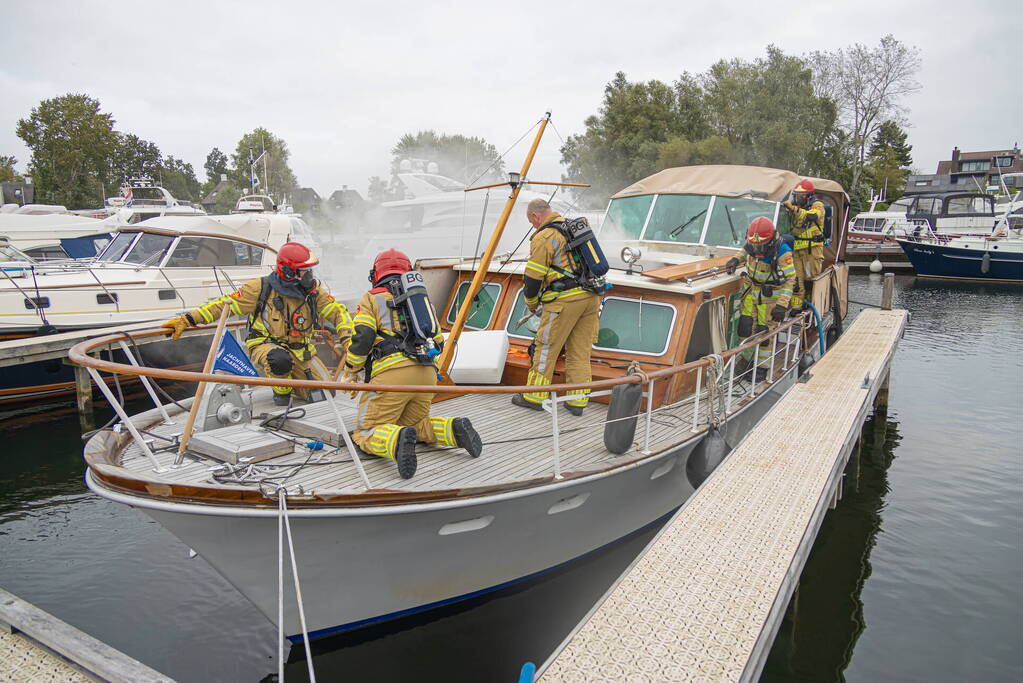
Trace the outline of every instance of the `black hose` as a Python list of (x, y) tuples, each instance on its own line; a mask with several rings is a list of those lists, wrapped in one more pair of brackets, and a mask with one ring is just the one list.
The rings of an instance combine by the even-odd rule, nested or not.
[(883, 310), (883, 307), (878, 305), (864, 302), (856, 301), (857, 300), (847, 299), (848, 303), (850, 303), (866, 307), (881, 309)]

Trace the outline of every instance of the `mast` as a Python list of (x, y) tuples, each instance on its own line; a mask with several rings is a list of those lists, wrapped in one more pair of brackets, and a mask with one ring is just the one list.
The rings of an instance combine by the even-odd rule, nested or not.
[(476, 296), (481, 287), (503, 232), (527, 175), (541, 139), (552, 114), (548, 110), (542, 120), (531, 147), (524, 161), (518, 178), (513, 178), (509, 182), (512, 188), (496, 227), (485, 250), (458, 312), (443, 350), (439, 358), (438, 367), (440, 374), (445, 375), (452, 361), (455, 348), (459, 337), (462, 332)]

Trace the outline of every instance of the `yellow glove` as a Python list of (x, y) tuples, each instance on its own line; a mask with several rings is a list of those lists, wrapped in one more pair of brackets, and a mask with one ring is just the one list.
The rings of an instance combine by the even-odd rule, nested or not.
[[(341, 376), (341, 381), (347, 383), (359, 383), (360, 379), (357, 373), (347, 371)], [(354, 390), (345, 392), (350, 398), (355, 399), (358, 392)]]
[(171, 336), (172, 340), (177, 340), (185, 330), (192, 326), (184, 316), (178, 316), (167, 321), (160, 326), (162, 328), (166, 328)]

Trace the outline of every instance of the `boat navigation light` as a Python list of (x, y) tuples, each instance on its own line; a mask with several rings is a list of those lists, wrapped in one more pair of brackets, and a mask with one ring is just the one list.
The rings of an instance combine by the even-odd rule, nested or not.
[(521, 173), (512, 171), (508, 173), (509, 179), (509, 185), (514, 189), (520, 184), (521, 180)]
[(627, 274), (632, 274), (633, 272), (632, 266), (641, 258), (642, 254), (640, 249), (627, 246), (621, 250), (620, 255), (621, 260), (627, 264), (628, 266)]

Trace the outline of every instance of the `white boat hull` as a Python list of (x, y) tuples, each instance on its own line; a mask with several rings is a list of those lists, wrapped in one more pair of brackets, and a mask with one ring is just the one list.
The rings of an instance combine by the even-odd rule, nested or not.
[[(443, 502), (360, 508), (299, 508), (289, 511), (309, 636), (318, 637), (432, 608), (494, 590), (570, 562), (633, 533), (680, 507), (695, 492), (686, 474), (686, 462), (701, 438), (702, 432), (664, 453), (611, 471), (519, 491)], [(173, 502), (110, 491), (88, 477), (89, 487), (102, 496), (140, 508), (202, 556), (275, 624), (278, 610), (278, 514), (275, 508), (220, 507)], [(795, 368), (769, 390), (730, 418), (723, 435), (734, 446), (794, 382)], [(286, 578), (285, 631), (295, 641), (301, 632), (295, 597)]]

